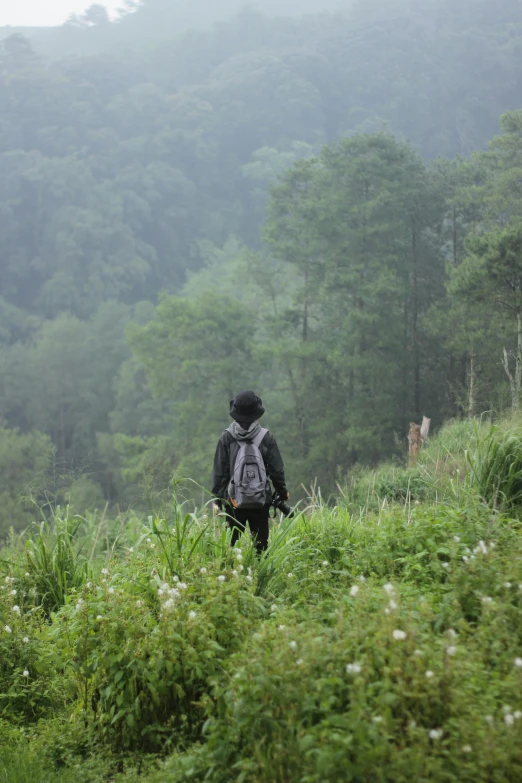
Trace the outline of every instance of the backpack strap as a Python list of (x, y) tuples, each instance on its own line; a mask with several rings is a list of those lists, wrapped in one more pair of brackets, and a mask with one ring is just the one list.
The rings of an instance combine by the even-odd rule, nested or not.
[(261, 443), (268, 432), (269, 430), (265, 428), (261, 428), (261, 429), (252, 441), (252, 444), (259, 448), (261, 444)]

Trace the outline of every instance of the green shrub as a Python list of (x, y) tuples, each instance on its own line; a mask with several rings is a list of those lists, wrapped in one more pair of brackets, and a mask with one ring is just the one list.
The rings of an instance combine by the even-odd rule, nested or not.
[[(151, 780), (171, 781), (202, 780), (224, 783), (232, 779), (255, 783), (291, 783), (305, 780), (310, 783), (381, 780), (405, 783), (412, 780), (506, 781), (517, 780), (522, 764), (522, 746), (519, 741), (522, 725), (522, 672), (513, 665), (514, 656), (497, 656), (494, 662), (484, 659), (480, 634), (476, 639), (461, 619), (458, 632), (451, 628), (441, 633), (435, 632), (436, 611), (429, 601), (402, 600), (399, 591), (388, 586), (389, 595), (362, 586), (357, 594), (340, 601), (335, 611), (330, 604), (317, 607), (304, 623), (294, 623), (291, 616), (280, 615), (276, 623), (262, 625), (244, 650), (228, 662), (231, 678), (221, 691), (219, 716), (209, 723), (206, 745), (197, 751), (172, 761), (168, 772)], [(492, 631), (487, 610), (486, 625)]]
[(257, 600), (253, 594), (253, 580), (247, 573), (230, 568), (190, 571), (183, 575), (184, 582), (178, 577), (164, 581), (149, 560), (141, 564), (130, 561), (126, 567), (116, 566), (112, 573), (103, 573), (99, 584), (89, 584), (55, 616), (51, 633), (57, 653), (59, 666), (74, 676), (83, 717), (115, 748), (156, 751), (174, 743), (186, 743), (199, 737), (202, 726), (212, 705), (211, 690), (226, 657), (238, 648), (260, 612)]

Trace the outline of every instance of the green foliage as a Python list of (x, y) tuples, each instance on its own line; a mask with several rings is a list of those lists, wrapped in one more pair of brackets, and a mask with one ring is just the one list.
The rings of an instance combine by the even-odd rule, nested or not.
[[(312, 498), (304, 512), (272, 529), (270, 550), (259, 559), (249, 541), (233, 549), (222, 517), (191, 511), (188, 504), (175, 501), (145, 525), (87, 517), (77, 531), (67, 518), (31, 534), (23, 549), (15, 540), (4, 556), (7, 575), (0, 587), (1, 686), (3, 713), (11, 726), (40, 721), (30, 734), (0, 733), (4, 770), (17, 770), (14, 753), (19, 747), (36, 777), (58, 769), (65, 777), (84, 764), (86, 780), (99, 783), (119, 769), (117, 780), (174, 783), (183, 780), (229, 781), (231, 774), (253, 781), (345, 780), (373, 776), (385, 767), (392, 783), (417, 779), (488, 781), (493, 768), (499, 783), (514, 779), (522, 761), (516, 736), (520, 726), (522, 544), (517, 523), (480, 501), (473, 469), (457, 481), (455, 472), (466, 466), (466, 449), (478, 461), (489, 436), (488, 426), (457, 421), (430, 442), (416, 468), (432, 494), (431, 501), (389, 501), (364, 515)], [(60, 595), (61, 606), (47, 617), (40, 604), (52, 561), (55, 585), (67, 585)], [(388, 495), (401, 496), (404, 476), (398, 472), (398, 487), (392, 487), (392, 471), (384, 469), (375, 484), (389, 482)], [(139, 766), (168, 752), (174, 753), (157, 772)], [(90, 547), (82, 550), (73, 535), (84, 536)], [(27, 568), (27, 551), (32, 552), (32, 571)], [(79, 580), (71, 584), (75, 561)]]
[(56, 610), (64, 604), (68, 595), (81, 587), (89, 575), (88, 556), (86, 550), (88, 541), (83, 530), (83, 518), (71, 515), (69, 509), (65, 509), (63, 515), (59, 507), (53, 515), (51, 523), (46, 520), (34, 525), (34, 529), (25, 542), (24, 553), (24, 563), (26, 570), (26, 578), (31, 582), (36, 604), (43, 607), (47, 615)]
[(487, 434), (479, 440), (477, 450), (471, 453), (469, 459), (472, 475), (472, 479), (481, 497), (493, 507), (499, 507), (510, 513), (516, 513), (522, 502), (522, 432), (519, 421), (515, 420), (496, 426), (492, 426)]
[(35, 431), (26, 434), (0, 426), (0, 474), (1, 478), (0, 501), (0, 537), (5, 538), (10, 528), (20, 531), (34, 519), (35, 505), (43, 500), (45, 491), (49, 487), (53, 458), (53, 448), (51, 440), (45, 434)]

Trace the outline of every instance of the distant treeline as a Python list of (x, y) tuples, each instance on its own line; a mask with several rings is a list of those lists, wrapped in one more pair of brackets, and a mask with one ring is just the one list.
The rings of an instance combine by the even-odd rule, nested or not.
[[(327, 495), (357, 462), (374, 463), (401, 453), (409, 421), (427, 413), (436, 422), (517, 405), (522, 375), (522, 278), (518, 277), (522, 135), (519, 64), (522, 47), (522, 9), (518, 2), (407, 0), (344, 3), (342, 12), (274, 18), (232, 3), (219, 9), (229, 19), (213, 26), (203, 4), (191, 3), (191, 19), (170, 1), (150, 0), (112, 24), (99, 8), (59, 29), (6, 37), (0, 43), (0, 464), (4, 499), (0, 530), (33, 517), (19, 499), (72, 501), (77, 510), (110, 502), (124, 507), (157, 501), (172, 475), (190, 476), (207, 486), (214, 443), (226, 424), (228, 401), (239, 388), (252, 387), (267, 401), (267, 424), (277, 430), (295, 489), (316, 479)], [(505, 112), (501, 135), (487, 153), (478, 154), (498, 131), (499, 116)], [(207, 29), (179, 31), (205, 18)], [(301, 11), (320, 10), (313, 1)]]

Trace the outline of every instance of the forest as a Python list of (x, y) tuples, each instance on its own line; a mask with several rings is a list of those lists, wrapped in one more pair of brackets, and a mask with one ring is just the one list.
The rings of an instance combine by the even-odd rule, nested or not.
[(147, 510), (159, 502), (173, 480), (194, 479), (198, 498), (207, 500), (214, 445), (228, 422), (228, 402), (240, 388), (254, 388), (267, 406), (266, 424), (277, 434), (295, 497), (315, 486), (325, 499), (340, 493), (360, 466), (403, 459), (409, 423), (429, 415), (436, 430), (446, 420), (500, 415), (519, 406), (522, 377), (522, 121), (521, 98), (522, 6), (515, 0), (388, 0), (255, 4), (145, 0), (129, 3), (115, 21), (97, 4), (57, 29), (0, 30), (0, 475), (0, 535), (26, 527), (38, 506), (68, 504), (79, 513), (96, 508)]

